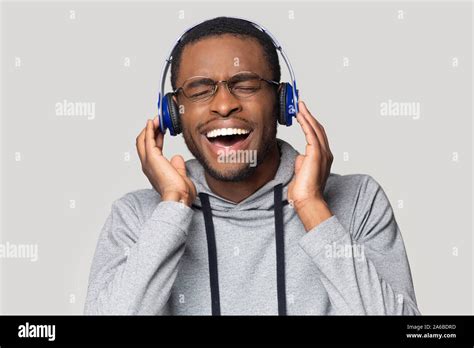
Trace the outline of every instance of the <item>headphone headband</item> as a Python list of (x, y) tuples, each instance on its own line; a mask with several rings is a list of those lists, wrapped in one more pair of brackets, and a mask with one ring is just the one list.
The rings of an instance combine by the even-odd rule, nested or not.
[[(205, 20), (193, 25), (184, 31), (178, 38), (169, 52), (168, 56), (163, 65), (161, 72), (161, 81), (160, 90), (158, 98), (158, 113), (160, 130), (164, 133), (166, 129), (163, 120), (163, 104), (162, 99), (164, 95), (166, 76), (173, 59), (172, 54), (176, 47), (181, 41), (185, 35), (197, 26), (208, 20)], [(256, 23), (246, 19), (237, 17), (228, 17), (230, 18), (242, 20), (249, 23), (269, 37), (274, 45), (276, 50), (280, 53), (288, 69), (290, 76), (292, 88), (292, 97), (294, 112), (295, 116), (298, 111), (298, 92), (296, 84), (296, 81), (292, 67), (289, 60), (282, 47), (271, 33), (262, 26)]]

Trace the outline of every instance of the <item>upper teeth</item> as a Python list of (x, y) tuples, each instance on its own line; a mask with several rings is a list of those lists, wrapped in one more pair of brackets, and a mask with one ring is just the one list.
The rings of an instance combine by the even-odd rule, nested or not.
[(220, 129), (215, 129), (211, 131), (207, 132), (206, 136), (209, 138), (213, 138), (219, 136), (234, 135), (239, 134), (247, 134), (251, 132), (248, 130), (236, 128), (222, 128)]

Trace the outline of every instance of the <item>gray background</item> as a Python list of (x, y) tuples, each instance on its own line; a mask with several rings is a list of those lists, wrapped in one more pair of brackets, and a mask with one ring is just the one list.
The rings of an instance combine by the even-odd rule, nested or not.
[[(293, 65), (302, 96), (312, 112), (326, 128), (334, 156), (333, 173), (369, 173), (382, 185), (392, 204), (407, 248), (419, 307), (423, 314), (473, 314), (472, 208), (472, 4), (468, 2), (238, 2), (36, 2), (2, 2), (1, 129), (1, 243), (36, 244), (39, 250), (39, 260), (0, 258), (0, 314), (82, 314), (90, 266), (98, 236), (113, 201), (129, 191), (150, 186), (141, 170), (135, 147), (135, 138), (147, 120), (156, 114), (156, 99), (162, 62), (177, 36), (187, 27), (201, 20), (221, 15), (246, 17), (267, 27), (283, 45)], [(421, 103), (421, 119), (380, 115), (380, 103), (388, 100)], [(54, 105), (65, 100), (95, 102), (95, 118), (90, 120), (83, 116), (57, 116)], [(303, 151), (304, 138), (297, 124), (290, 128), (279, 127), (278, 135)], [(180, 153), (187, 159), (191, 157), (181, 137), (165, 140), (165, 155)], [(458, 152), (458, 161), (453, 161), (453, 152)], [(344, 57), (348, 58), (350, 66), (344, 66)], [(21, 60), (21, 66), (15, 66), (16, 57)], [(123, 64), (128, 56), (131, 66)], [(459, 66), (451, 64), (456, 56)]]

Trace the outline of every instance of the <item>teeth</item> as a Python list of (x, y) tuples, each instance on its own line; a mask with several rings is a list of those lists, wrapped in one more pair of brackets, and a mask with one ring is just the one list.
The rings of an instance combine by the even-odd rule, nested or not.
[(208, 132), (207, 132), (206, 136), (209, 138), (212, 138), (220, 136), (235, 135), (247, 134), (251, 132), (248, 130), (236, 128), (221, 128), (219, 129), (212, 130)]

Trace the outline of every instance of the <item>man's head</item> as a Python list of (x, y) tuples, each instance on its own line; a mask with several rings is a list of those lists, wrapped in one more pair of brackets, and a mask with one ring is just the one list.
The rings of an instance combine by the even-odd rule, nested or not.
[[(193, 85), (188, 81), (196, 81), (201, 85), (206, 78), (216, 81), (226, 81), (235, 76), (247, 76), (245, 72), (251, 72), (263, 79), (259, 81), (260, 88), (245, 96), (246, 90), (234, 88), (232, 94), (224, 83), (218, 83), (216, 93), (208, 99), (197, 101), (191, 100), (184, 89), (179, 89), (174, 98), (180, 109), (180, 119), (185, 141), (190, 151), (203, 166), (208, 174), (217, 180), (228, 181), (239, 181), (248, 178), (266, 158), (272, 148), (276, 147), (276, 135), (278, 104), (277, 85), (271, 81), (280, 81), (280, 69), (277, 52), (271, 38), (247, 21), (233, 18), (219, 17), (200, 24), (187, 33), (172, 53), (171, 80), (174, 91), (184, 85)], [(228, 158), (224, 161), (220, 153), (226, 152), (224, 146), (229, 146), (227, 153), (233, 152), (238, 156), (238, 150), (243, 157), (236, 158), (235, 164)], [(251, 132), (247, 134), (225, 135), (214, 130), (231, 128), (237, 133)], [(256, 154), (257, 166), (252, 166), (248, 163), (242, 163), (242, 159), (252, 157), (251, 153)], [(205, 79), (193, 79), (196, 75)]]

